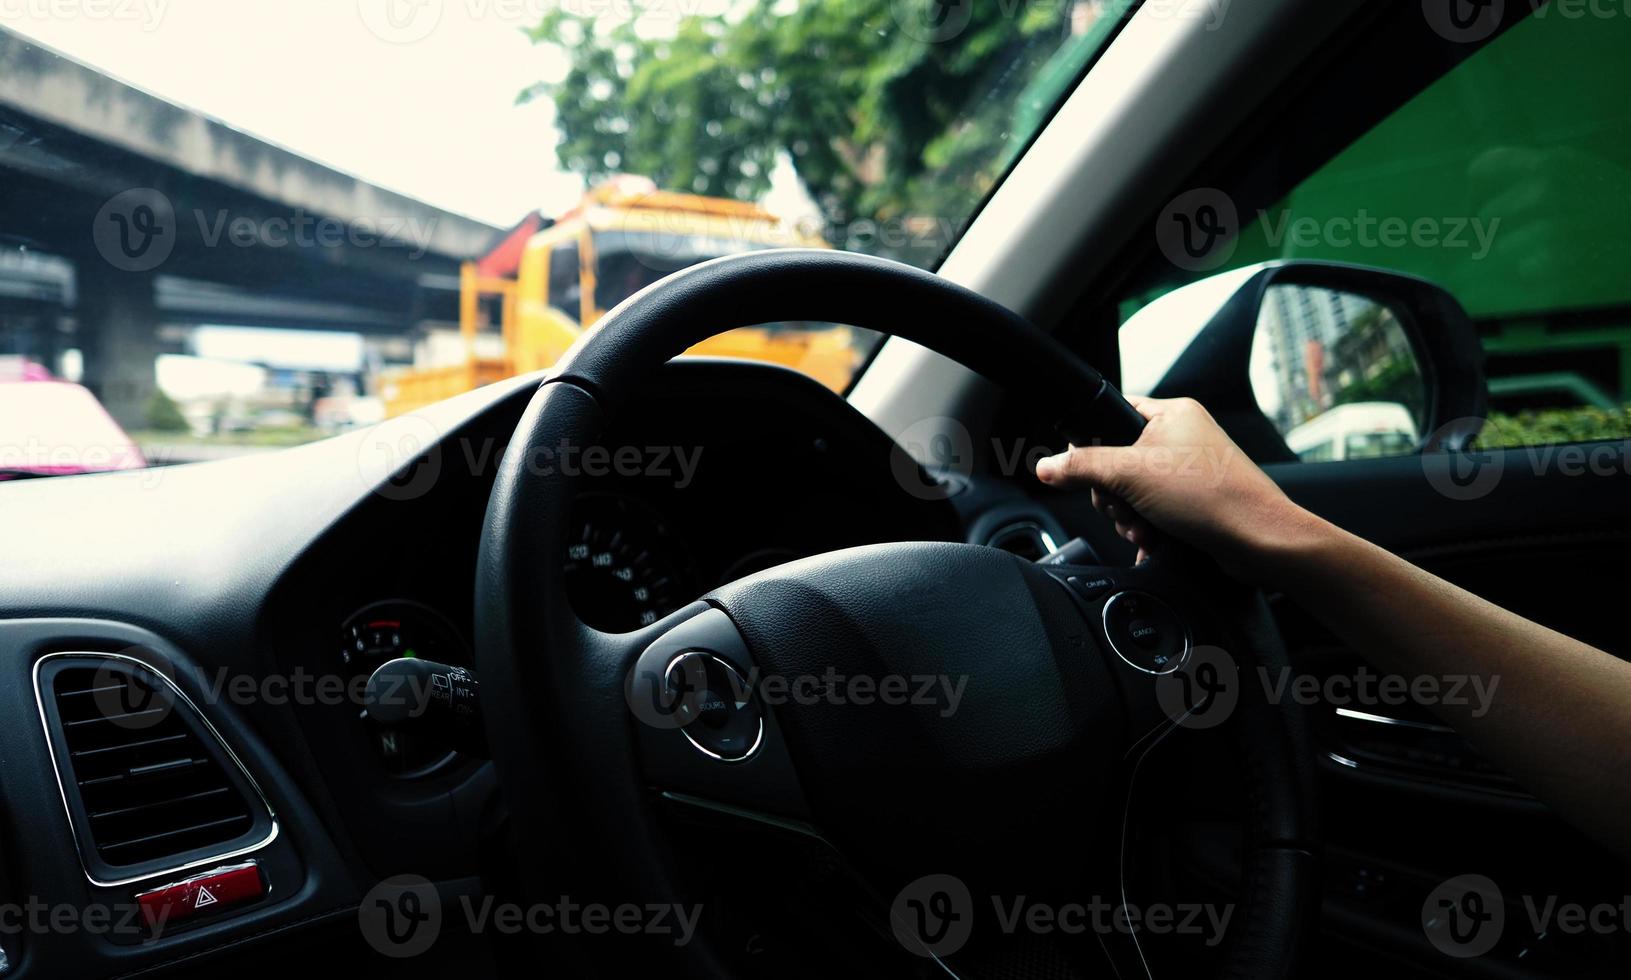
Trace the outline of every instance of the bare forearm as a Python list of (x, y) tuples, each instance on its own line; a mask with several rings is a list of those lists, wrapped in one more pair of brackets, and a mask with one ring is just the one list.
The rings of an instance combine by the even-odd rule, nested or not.
[[(1631, 857), (1631, 823), (1623, 819), (1631, 804), (1631, 664), (1507, 612), (1331, 525), (1293, 503), (1225, 434), (1202, 406), (1190, 400), (1140, 399), (1134, 403), (1150, 422), (1133, 447), (1082, 447), (1038, 463), (1037, 474), (1044, 482), (1064, 486), (1079, 482), (1093, 486), (1095, 502), (1123, 535), (1142, 549), (1159, 545), (1159, 533), (1175, 536), (1211, 553), (1225, 568), (1243, 579), (1283, 590), (1383, 670), (1406, 676), (1479, 679), (1490, 696), (1478, 705), (1434, 705), (1443, 718), (1567, 819)], [(1172, 466), (1173, 455), (1216, 461), (1209, 474)]]
[(1516, 615), (1440, 579), (1379, 548), (1304, 512), (1281, 535), (1265, 556), (1265, 578), (1297, 601), (1380, 668), (1408, 676), (1475, 676), (1493, 695), (1486, 706), (1468, 703), (1433, 705), (1435, 710), (1470, 741), (1568, 819), (1622, 853), (1631, 854), (1631, 826), (1623, 818), (1631, 804), (1631, 664)]

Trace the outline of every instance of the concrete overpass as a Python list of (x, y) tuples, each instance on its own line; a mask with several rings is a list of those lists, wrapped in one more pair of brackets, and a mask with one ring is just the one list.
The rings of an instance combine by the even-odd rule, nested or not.
[(458, 264), (487, 250), (501, 230), (376, 186), (148, 94), (0, 28), (0, 268), (0, 353), (21, 353), (50, 361), (66, 346), (83, 352), (85, 382), (124, 425), (139, 426), (154, 386), (152, 359), (163, 349), (162, 328), (204, 323), (289, 326), (405, 337), (422, 323), (456, 321)]

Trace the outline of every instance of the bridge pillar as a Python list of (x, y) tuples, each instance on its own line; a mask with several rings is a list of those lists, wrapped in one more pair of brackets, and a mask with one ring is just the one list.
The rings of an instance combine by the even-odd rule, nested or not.
[(123, 272), (96, 258), (76, 263), (77, 303), (77, 342), (83, 358), (83, 382), (121, 426), (130, 431), (146, 427), (147, 404), (157, 389), (155, 360), (162, 351), (158, 334), (160, 319), (154, 292), (154, 274)]

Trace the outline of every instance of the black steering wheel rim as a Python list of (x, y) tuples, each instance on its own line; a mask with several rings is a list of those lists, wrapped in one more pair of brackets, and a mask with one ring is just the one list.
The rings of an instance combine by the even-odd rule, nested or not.
[[(626, 400), (666, 362), (695, 343), (727, 328), (787, 320), (830, 321), (877, 329), (929, 346), (1010, 389), (1022, 390), (1053, 408), (1062, 434), (1074, 442), (1130, 443), (1143, 420), (1097, 372), (1014, 312), (927, 272), (886, 260), (823, 250), (779, 250), (717, 259), (677, 273), (625, 301), (582, 337), (535, 393), (504, 456), (491, 497), (479, 557), (476, 603), (477, 663), (490, 704), (485, 713), (502, 791), (514, 823), (527, 828), (556, 826), (571, 809), (572, 829), (595, 828), (607, 844), (603, 867), (625, 901), (673, 903), (680, 894), (648, 779), (640, 773), (641, 733), (630, 714), (625, 683), (639, 657), (670, 630), (707, 609), (728, 609), (751, 591), (732, 585), (636, 634), (611, 636), (579, 622), (566, 598), (560, 562), (576, 484), (572, 474), (529, 467), (533, 453), (556, 446), (592, 444)], [(1256, 703), (1256, 685), (1244, 684), (1240, 724), (1248, 799), (1247, 830), (1255, 845), (1246, 859), (1241, 923), (1231, 936), (1224, 976), (1288, 977), (1315, 894), (1309, 753), (1306, 727), (1294, 708)], [(1285, 657), (1260, 595), (1235, 588), (1235, 624), (1255, 663), (1283, 666)], [(689, 968), (714, 977), (728, 972), (707, 943), (687, 948)], [(545, 880), (552, 871), (546, 855), (530, 851), (517, 855), (524, 880)], [(986, 559), (950, 550), (940, 556), (950, 563)]]

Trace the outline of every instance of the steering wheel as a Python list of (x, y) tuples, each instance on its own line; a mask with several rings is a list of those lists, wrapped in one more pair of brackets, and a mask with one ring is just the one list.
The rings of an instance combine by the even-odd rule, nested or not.
[[(563, 566), (578, 475), (534, 463), (560, 445), (595, 446), (621, 407), (667, 361), (719, 330), (785, 320), (827, 321), (877, 329), (920, 343), (1050, 407), (1072, 443), (1134, 441), (1144, 420), (1097, 372), (1014, 312), (937, 276), (896, 262), (836, 251), (778, 250), (720, 258), (682, 270), (626, 300), (579, 340), (532, 397), (500, 464), (481, 540), (476, 595), (476, 656), (498, 780), (514, 826), (595, 847), (595, 867), (619, 902), (674, 903), (684, 891), (659, 803), (689, 805), (818, 833), (869, 878), (902, 944), (955, 976), (979, 942), (978, 909), (966, 918), (974, 932), (919, 927), (926, 902), (912, 890), (949, 885), (976, 895), (1069, 894), (1081, 878), (1095, 879), (1104, 897), (1122, 896), (1128, 799), (1145, 753), (1175, 728), (1214, 712), (1243, 773), (1245, 839), (1239, 896), (1221, 959), (1224, 977), (1289, 977), (1310, 910), (1317, 906), (1309, 738), (1294, 707), (1274, 704), (1247, 670), (1283, 668), (1286, 657), (1260, 592), (1235, 583), (1204, 557), (1169, 542), (1136, 568), (1032, 564), (996, 548), (950, 543), (885, 543), (823, 554), (750, 575), (634, 633), (609, 635), (581, 623), (568, 601)], [(1096, 937), (1121, 977), (1148, 975), (1137, 931)], [(517, 853), (519, 873), (542, 893), (556, 874), (546, 840)], [(681, 950), (686, 972), (727, 976), (733, 965), (706, 941)], [(833, 680), (864, 679), (873, 698), (845, 697)], [(913, 696), (925, 676), (961, 697)]]

